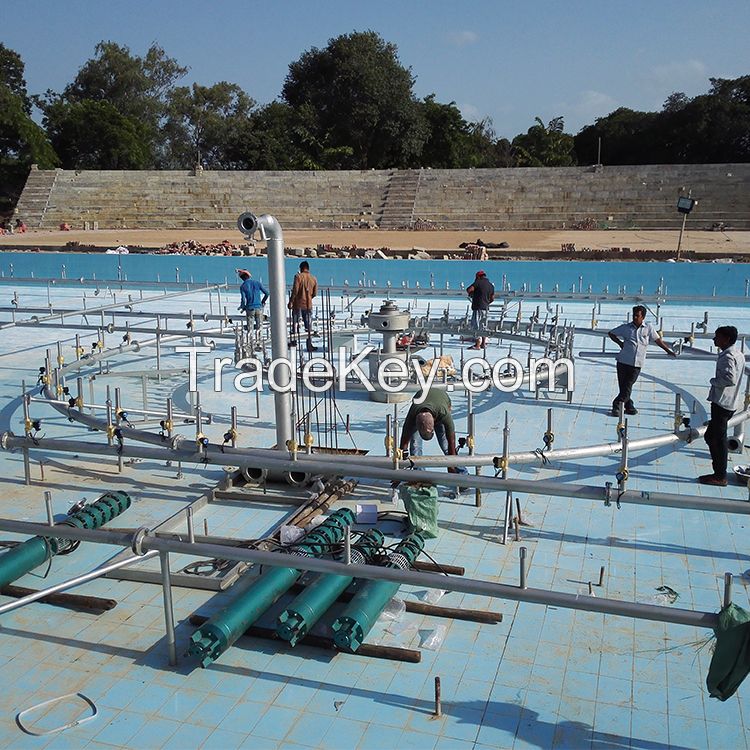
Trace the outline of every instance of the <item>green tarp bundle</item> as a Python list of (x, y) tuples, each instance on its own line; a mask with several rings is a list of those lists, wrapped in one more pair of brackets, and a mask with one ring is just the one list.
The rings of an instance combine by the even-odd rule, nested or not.
[(438, 521), (438, 492), (436, 487), (431, 485), (402, 485), (400, 489), (400, 497), (403, 502), (413, 531), (417, 531), (424, 537), (430, 539), (436, 538), (439, 534)]
[(719, 625), (714, 630), (716, 641), (714, 653), (710, 665), (706, 683), (710, 695), (724, 701), (734, 694), (750, 670), (750, 614), (734, 604), (730, 604), (719, 612)]

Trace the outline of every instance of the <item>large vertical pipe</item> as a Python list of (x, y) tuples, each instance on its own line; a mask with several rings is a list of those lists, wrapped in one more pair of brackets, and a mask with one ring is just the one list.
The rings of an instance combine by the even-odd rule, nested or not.
[[(289, 361), (288, 353), (286, 292), (283, 236), (281, 226), (273, 216), (266, 214), (257, 217), (250, 213), (243, 213), (238, 220), (238, 228), (248, 238), (252, 237), (256, 230), (260, 232), (261, 239), (267, 242), (267, 259), (269, 278), (271, 343), (273, 360)], [(293, 408), (289, 389), (292, 375), (286, 367), (278, 366), (275, 373), (278, 386), (274, 394), (274, 400), (276, 423), (276, 446), (278, 450), (285, 451), (287, 442), (293, 438), (289, 418)]]

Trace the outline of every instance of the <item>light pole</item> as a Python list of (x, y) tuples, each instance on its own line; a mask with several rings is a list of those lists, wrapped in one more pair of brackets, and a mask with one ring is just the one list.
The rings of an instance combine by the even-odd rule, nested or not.
[(680, 261), (681, 245), (687, 217), (694, 207), (699, 202), (695, 199), (691, 198), (691, 190), (688, 190), (687, 196), (678, 196), (677, 211), (683, 214), (683, 218), (678, 241), (677, 252), (677, 261)]

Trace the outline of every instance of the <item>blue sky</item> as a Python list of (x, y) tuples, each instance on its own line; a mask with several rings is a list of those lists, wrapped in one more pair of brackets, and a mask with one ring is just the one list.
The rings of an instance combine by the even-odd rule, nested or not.
[(511, 138), (533, 125), (535, 115), (546, 121), (562, 114), (568, 131), (573, 133), (619, 106), (656, 111), (671, 92), (681, 91), (692, 97), (709, 89), (708, 77), (733, 78), (750, 73), (750, 2), (746, 0), (660, 0), (543, 2), (491, 0), (376, 1), (338, 0), (257, 2), (253, 0), (128, 0), (6, 0), (1, 16), (0, 41), (22, 54), (30, 93), (62, 89), (92, 54), (96, 43), (105, 38), (129, 46), (134, 54), (143, 54), (153, 41), (190, 70), (183, 83), (211, 84), (224, 79), (239, 84), (259, 104), (278, 98), (290, 63), (311, 47), (324, 47), (331, 36), (372, 29), (397, 46), (400, 60), (416, 77), (415, 92), (420, 98), (434, 92), (439, 102), (455, 101), (468, 120), (492, 117), (497, 135)]

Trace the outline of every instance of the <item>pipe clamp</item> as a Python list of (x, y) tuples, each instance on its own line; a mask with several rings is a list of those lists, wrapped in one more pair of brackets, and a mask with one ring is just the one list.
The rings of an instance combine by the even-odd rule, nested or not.
[(143, 526), (138, 528), (134, 534), (132, 539), (131, 548), (134, 554), (141, 557), (144, 553), (142, 548), (142, 544), (146, 536), (150, 533), (150, 528)]

